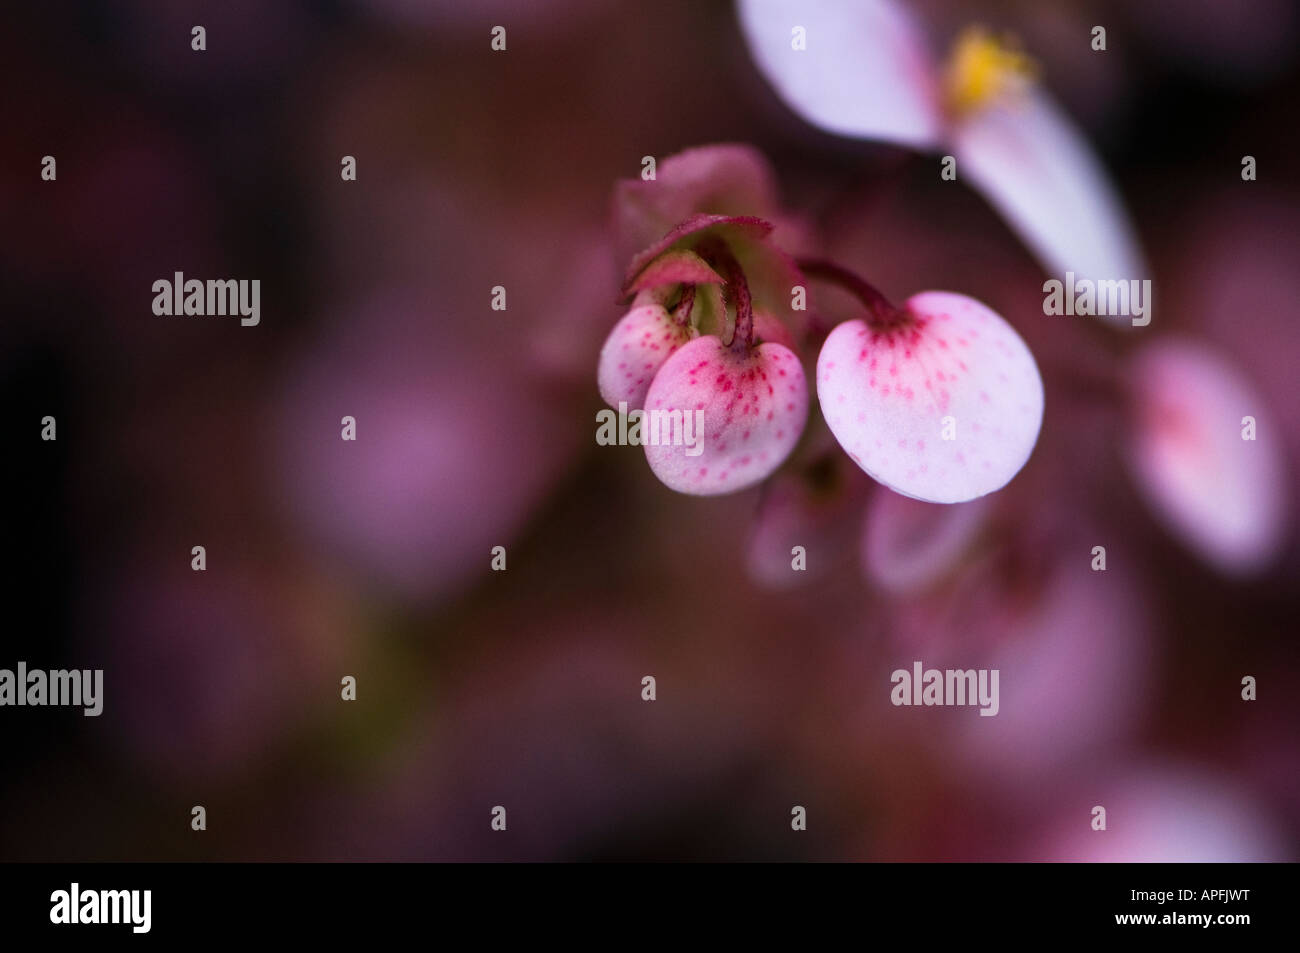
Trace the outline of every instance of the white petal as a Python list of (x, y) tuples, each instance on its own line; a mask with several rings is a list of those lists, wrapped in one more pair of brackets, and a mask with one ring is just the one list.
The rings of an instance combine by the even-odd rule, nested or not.
[(909, 299), (904, 306), (917, 320), (915, 325), (889, 333), (874, 332), (861, 320), (846, 321), (830, 333), (819, 356), (816, 375), (818, 396), (826, 423), (849, 456), (873, 478), (903, 495), (935, 503), (962, 503), (1002, 488), (1024, 466), (1037, 440), (1043, 413), (1043, 386), (1034, 358), (1016, 332), (998, 315), (974, 299), (947, 292), (924, 292)]
[[(917, 147), (931, 146), (938, 141), (941, 129), (935, 67), (918, 28), (904, 10), (887, 0), (738, 0), (738, 12), (742, 29), (756, 64), (786, 104), (808, 122), (830, 132), (853, 137), (879, 139)], [(792, 40), (796, 26), (804, 29), (807, 49), (795, 49)]]
[(982, 110), (956, 126), (952, 131), (958, 178), (970, 181), (1009, 223), (1049, 273), (1063, 279), (1067, 271), (1091, 280), (1124, 280), (1150, 277), (1125, 209), (1095, 154), (1054, 102), (1040, 91), (1028, 91), (1010, 103)]
[(602, 348), (598, 363), (598, 386), (601, 396), (610, 407), (617, 408), (622, 401), (631, 409), (641, 408), (655, 376), (665, 361), (693, 336), (691, 329), (679, 323), (659, 304), (636, 306), (616, 324)]

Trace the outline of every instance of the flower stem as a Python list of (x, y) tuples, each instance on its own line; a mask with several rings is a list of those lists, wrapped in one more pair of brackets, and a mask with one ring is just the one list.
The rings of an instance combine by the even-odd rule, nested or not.
[(696, 250), (726, 281), (723, 291), (726, 302), (734, 307), (736, 317), (733, 335), (730, 345), (734, 350), (745, 350), (753, 345), (753, 328), (752, 299), (744, 271), (725, 242), (720, 240)]
[(868, 314), (868, 323), (874, 327), (885, 327), (895, 325), (906, 318), (905, 312), (893, 305), (879, 290), (856, 274), (841, 266), (825, 259), (800, 259), (795, 263), (807, 277), (824, 280), (837, 285), (854, 295), (864, 306)]
[(693, 310), (696, 288), (695, 284), (687, 284), (682, 287), (680, 299), (673, 313), (674, 319), (681, 325), (689, 324)]

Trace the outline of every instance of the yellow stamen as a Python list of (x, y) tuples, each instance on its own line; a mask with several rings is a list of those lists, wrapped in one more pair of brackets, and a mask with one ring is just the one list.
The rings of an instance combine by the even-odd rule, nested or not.
[(958, 36), (948, 61), (945, 76), (945, 97), (948, 108), (956, 117), (966, 116), (993, 103), (1014, 95), (1029, 85), (1037, 75), (1037, 67), (1032, 59), (1020, 52), (1012, 38), (997, 39), (981, 27), (969, 27)]

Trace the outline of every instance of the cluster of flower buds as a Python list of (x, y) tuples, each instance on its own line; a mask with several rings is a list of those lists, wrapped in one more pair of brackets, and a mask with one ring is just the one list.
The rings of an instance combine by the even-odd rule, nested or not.
[(740, 490), (766, 478), (786, 460), (801, 436), (808, 416), (808, 386), (789, 328), (757, 298), (748, 276), (773, 263), (773, 250), (766, 243), (772, 224), (752, 217), (701, 214), (690, 217), (633, 259), (624, 292), (634, 298), (632, 310), (617, 324), (600, 354), (599, 383), (603, 397), (612, 404), (666, 414), (674, 421), (703, 411), (702, 451), (693, 452), (670, 440), (645, 443), (649, 463), (658, 478), (676, 491), (708, 496)]
[[(710, 496), (742, 490), (768, 478), (792, 455), (809, 421), (809, 377), (813, 378), (824, 422), (851, 459), (875, 480), (904, 495), (942, 504), (971, 500), (1001, 488), (1024, 466), (1037, 440), (1043, 413), (1043, 387), (1035, 361), (1020, 337), (1000, 316), (978, 301), (952, 292), (922, 291), (896, 307), (866, 281), (838, 264), (786, 254), (772, 220), (719, 207), (744, 201), (742, 192), (722, 196), (703, 187), (711, 172), (745, 165), (754, 183), (771, 181), (760, 159), (736, 146), (694, 150), (666, 161), (655, 183), (626, 183), (618, 198), (626, 220), (674, 210), (686, 215), (630, 260), (622, 296), (632, 307), (614, 327), (601, 352), (597, 377), (602, 396), (611, 406), (643, 410), (655, 435), (698, 419), (704, 427), (696, 446), (668, 438), (643, 440), (650, 468), (670, 489)], [(859, 313), (828, 331), (818, 309), (808, 310), (809, 282), (834, 285), (856, 297)], [(758, 209), (773, 205), (759, 189)], [(648, 196), (645, 184), (666, 194)]]

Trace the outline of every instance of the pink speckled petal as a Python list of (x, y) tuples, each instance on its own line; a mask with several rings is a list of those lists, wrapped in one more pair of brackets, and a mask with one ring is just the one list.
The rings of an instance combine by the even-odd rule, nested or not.
[[(933, 146), (940, 138), (942, 121), (936, 88), (936, 69), (924, 39), (907, 10), (889, 0), (739, 0), (738, 12), (743, 34), (757, 66), (782, 99), (801, 117), (821, 129), (842, 135), (878, 139), (919, 147)], [(794, 27), (804, 28), (807, 49), (795, 49), (792, 42)]]
[[(1154, 342), (1138, 353), (1129, 371), (1137, 418), (1128, 440), (1126, 457), (1141, 491), (1171, 531), (1223, 572), (1244, 574), (1263, 568), (1278, 552), (1288, 524), (1287, 480), (1282, 454), (1282, 436), (1261, 396), (1250, 383), (1205, 346), (1176, 338)], [(1256, 440), (1242, 439), (1242, 417), (1256, 418)]]
[(617, 408), (620, 402), (626, 402), (629, 409), (641, 408), (654, 378), (667, 359), (692, 337), (692, 329), (679, 323), (659, 304), (648, 304), (634, 307), (615, 326), (603, 345), (598, 362), (598, 384), (601, 396), (612, 407)]
[[(1000, 316), (976, 300), (956, 293), (931, 291), (912, 296), (903, 306), (915, 321), (891, 332), (875, 332), (861, 319), (837, 325), (824, 343), (817, 365), (817, 391), (823, 415), (840, 444), (870, 476), (901, 494), (930, 502), (957, 503), (983, 496), (1006, 485), (1024, 465), (1036, 443), (1043, 415), (1043, 387), (1035, 361), (1023, 341)], [(955, 439), (943, 439), (946, 423), (952, 424)]]
[(738, 491), (762, 481), (784, 462), (800, 437), (808, 414), (808, 391), (804, 373), (796, 354), (780, 344), (766, 343), (741, 354), (723, 345), (718, 337), (704, 335), (683, 346), (664, 365), (652, 383), (645, 405), (647, 412), (680, 410), (694, 420), (695, 411), (703, 411), (703, 438), (696, 447), (696, 456), (688, 445), (645, 445), (647, 459), (654, 474), (671, 489), (695, 495), (716, 495)]

